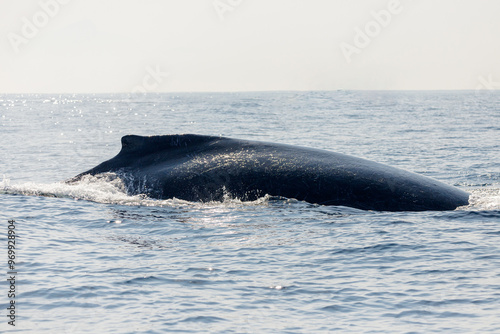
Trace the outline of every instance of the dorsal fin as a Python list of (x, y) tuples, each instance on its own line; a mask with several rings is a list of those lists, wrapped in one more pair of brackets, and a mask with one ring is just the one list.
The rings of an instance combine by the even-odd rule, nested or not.
[(186, 147), (212, 141), (217, 139), (221, 139), (222, 137), (209, 136), (189, 134), (180, 134), (178, 135), (167, 135), (149, 136), (127, 135), (121, 138), (122, 147), (120, 153), (121, 154), (141, 153), (145, 154), (156, 151), (174, 148)]

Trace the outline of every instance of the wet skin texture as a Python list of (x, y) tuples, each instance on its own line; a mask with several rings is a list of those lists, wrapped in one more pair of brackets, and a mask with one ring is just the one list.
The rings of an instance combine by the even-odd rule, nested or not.
[(323, 205), (339, 205), (368, 210), (396, 211), (450, 210), (468, 204), (469, 193), (427, 177), (367, 160), (329, 151), (281, 144), (242, 140), (220, 137), (186, 134), (144, 137), (132, 135), (122, 137), (122, 148), (117, 156), (67, 181), (71, 183), (80, 180), (83, 176), (114, 172), (123, 180), (129, 194), (145, 194), (153, 198), (163, 199), (176, 198), (191, 201), (222, 201), (225, 195), (244, 200), (254, 200), (265, 195), (286, 197)]

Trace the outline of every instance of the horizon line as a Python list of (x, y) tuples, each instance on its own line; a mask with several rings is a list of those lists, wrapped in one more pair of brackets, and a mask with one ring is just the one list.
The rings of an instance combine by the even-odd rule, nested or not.
[(8, 93), (0, 92), (0, 95), (80, 95), (102, 95), (123, 94), (136, 95), (138, 96), (152, 94), (173, 94), (182, 93), (189, 94), (204, 93), (209, 94), (232, 93), (253, 93), (288, 92), (391, 92), (389, 91), (398, 92), (450, 92), (454, 91), (486, 93), (496, 92), (500, 92), (500, 89), (420, 89), (327, 89), (307, 90), (293, 89), (289, 90), (283, 89), (278, 89), (272, 90), (245, 90), (223, 91), (193, 91), (183, 90), (163, 91), (133, 92), (126, 91), (104, 92), (16, 92)]

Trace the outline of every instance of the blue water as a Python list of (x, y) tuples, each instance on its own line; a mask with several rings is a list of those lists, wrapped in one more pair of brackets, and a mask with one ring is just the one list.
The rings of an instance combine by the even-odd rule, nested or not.
[[(7, 221), (14, 218), (17, 234), (16, 327), (7, 324), (7, 259), (5, 254), (0, 274), (1, 332), (64, 333), (395, 333), (500, 333), (500, 92), (338, 92), (200, 93), (129, 95), (0, 95), (0, 249), (7, 254)], [(276, 142), (327, 149), (392, 165), (441, 180), (471, 193), (471, 205), (447, 212), (390, 213), (313, 205), (299, 201), (264, 197), (254, 202), (244, 202), (229, 197), (222, 203), (192, 203), (174, 199), (162, 201), (124, 194), (116, 183), (93, 180), (70, 186), (61, 182), (114, 156), (120, 149), (120, 138), (127, 134), (147, 135), (192, 133)]]

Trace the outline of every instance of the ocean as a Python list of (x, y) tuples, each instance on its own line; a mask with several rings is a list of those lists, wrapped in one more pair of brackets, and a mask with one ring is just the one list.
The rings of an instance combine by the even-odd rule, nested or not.
[[(473, 91), (347, 91), (125, 94), (0, 95), (0, 248), (3, 254), (0, 290), (0, 332), (39, 333), (475, 333), (500, 333), (500, 91)], [(112, 182), (92, 180), (69, 186), (64, 181), (118, 154), (122, 135), (158, 135), (182, 133), (213, 135), (313, 147), (361, 157), (428, 176), (471, 193), (470, 205), (446, 212), (381, 212), (320, 205), (265, 196), (251, 203), (228, 197), (223, 202), (195, 203), (177, 199), (157, 200), (140, 195), (129, 196)]]

